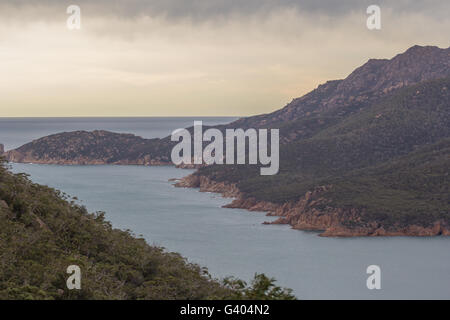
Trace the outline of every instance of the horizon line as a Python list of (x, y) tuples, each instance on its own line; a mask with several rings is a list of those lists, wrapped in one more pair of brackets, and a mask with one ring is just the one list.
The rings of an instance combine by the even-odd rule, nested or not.
[(95, 115), (97, 116), (0, 116), (0, 119), (30, 119), (34, 118), (39, 119), (52, 119), (75, 118), (194, 118), (198, 117), (205, 118), (243, 118), (253, 116), (251, 115), (244, 116), (230, 115), (216, 115), (218, 116), (212, 115), (197, 115), (189, 116), (191, 115), (171, 116), (101, 116)]

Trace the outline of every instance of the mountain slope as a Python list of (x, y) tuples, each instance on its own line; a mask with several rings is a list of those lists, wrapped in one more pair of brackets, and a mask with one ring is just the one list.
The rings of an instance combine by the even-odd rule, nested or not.
[(450, 138), (434, 145), (424, 147), (409, 155), (381, 165), (354, 171), (342, 176), (334, 177), (329, 177), (322, 182), (329, 184), (322, 187), (317, 187), (308, 192), (296, 202), (289, 202), (276, 208), (274, 214), (281, 217), (274, 223), (284, 223), (292, 225), (295, 229), (323, 231), (322, 236), (423, 236), (450, 235), (450, 179), (449, 175), (450, 165)]

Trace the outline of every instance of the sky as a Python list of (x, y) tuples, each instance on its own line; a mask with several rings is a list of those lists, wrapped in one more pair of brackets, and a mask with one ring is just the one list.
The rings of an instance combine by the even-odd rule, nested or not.
[[(272, 112), (328, 80), (344, 78), (356, 68), (371, 58), (390, 58), (414, 45), (434, 45), (443, 48), (449, 47), (450, 19), (450, 0), (323, 0), (101, 0), (0, 0), (0, 117), (135, 116), (245, 116)], [(369, 30), (366, 25), (367, 7), (376, 3), (381, 9), (381, 30)], [(77, 5), (81, 10), (81, 30), (70, 30), (67, 26), (69, 5)]]

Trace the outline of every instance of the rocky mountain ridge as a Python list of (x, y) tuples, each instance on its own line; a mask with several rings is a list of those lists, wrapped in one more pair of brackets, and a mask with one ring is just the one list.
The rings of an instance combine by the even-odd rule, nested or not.
[(416, 45), (390, 59), (371, 59), (366, 63), (352, 72), (348, 77), (342, 80), (332, 80), (318, 86), (318, 88), (300, 98), (296, 98), (283, 108), (272, 113), (238, 120), (232, 124), (237, 127), (269, 127), (282, 125), (286, 123), (322, 114), (339, 115), (368, 105), (386, 94), (390, 93), (397, 89), (434, 79), (444, 78), (450, 76), (450, 48), (443, 49), (433, 46), (420, 46)]

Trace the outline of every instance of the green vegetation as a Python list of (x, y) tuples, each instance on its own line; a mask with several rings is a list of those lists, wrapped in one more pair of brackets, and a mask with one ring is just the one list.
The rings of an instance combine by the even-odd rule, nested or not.
[(388, 225), (396, 223), (403, 226), (413, 224), (426, 226), (435, 221), (440, 220), (450, 222), (450, 139), (445, 139), (440, 142), (430, 146), (423, 147), (409, 155), (372, 167), (353, 171), (341, 177), (328, 181), (334, 186), (326, 196), (331, 200), (330, 204), (336, 207), (343, 208), (354, 207), (364, 209), (364, 215), (367, 221), (376, 221)]
[[(240, 280), (226, 280), (222, 283), (211, 278), (206, 269), (188, 262), (178, 254), (165, 252), (162, 248), (150, 246), (142, 239), (135, 238), (130, 232), (113, 229), (110, 223), (104, 220), (104, 213), (89, 214), (86, 209), (57, 190), (31, 182), (26, 175), (10, 173), (5, 162), (1, 160), (0, 171), (0, 299), (229, 299), (233, 298), (252, 299), (292, 299), (291, 291), (274, 286), (274, 280), (258, 274), (250, 287)], [(68, 276), (66, 270), (69, 265), (79, 265), (82, 271), (82, 290), (67, 290), (66, 283)]]
[(246, 282), (241, 280), (233, 278), (226, 278), (223, 283), (228, 287), (233, 289), (232, 299), (236, 299), (238, 300), (242, 299), (253, 300), (294, 300), (295, 298), (292, 294), (292, 289), (284, 289), (279, 287), (275, 285), (275, 279), (269, 278), (263, 274), (255, 274), (254, 280), (252, 282), (250, 287)]
[[(280, 155), (280, 173), (275, 176), (260, 176), (258, 166), (213, 166), (200, 169), (197, 174), (205, 175), (216, 181), (224, 181), (236, 184), (246, 197), (281, 203), (297, 200), (307, 192), (318, 186), (333, 186), (325, 196), (328, 200), (328, 205), (338, 208), (357, 208), (364, 212), (364, 218), (368, 221), (376, 220), (387, 225), (417, 223), (425, 226), (439, 219), (450, 221), (449, 175), (450, 159), (450, 78), (423, 83), (402, 89), (357, 112), (348, 112), (343, 116), (337, 117), (334, 110), (314, 116), (317, 121), (309, 120), (311, 128), (304, 136), (281, 146)], [(286, 125), (292, 127), (292, 123)]]

